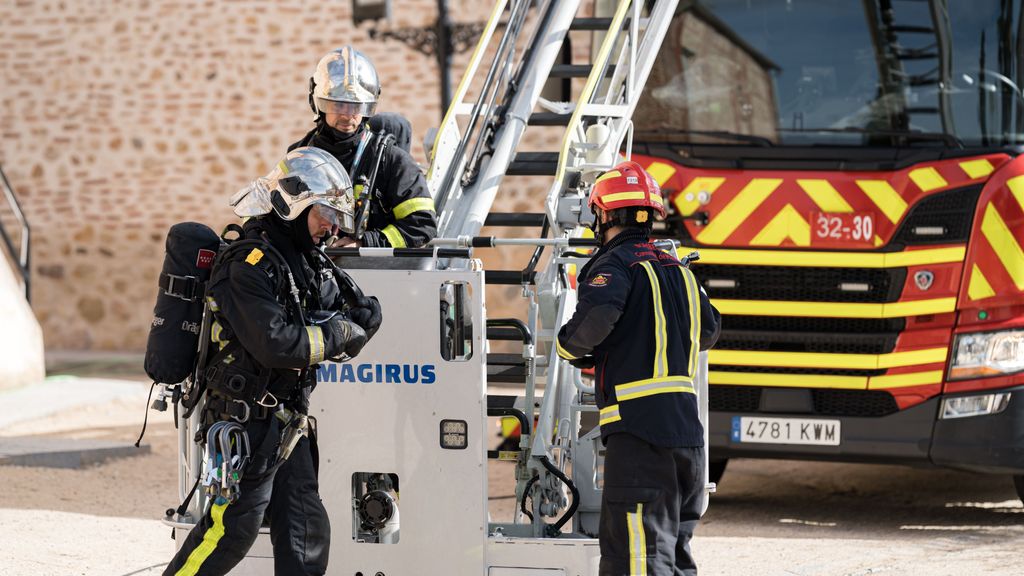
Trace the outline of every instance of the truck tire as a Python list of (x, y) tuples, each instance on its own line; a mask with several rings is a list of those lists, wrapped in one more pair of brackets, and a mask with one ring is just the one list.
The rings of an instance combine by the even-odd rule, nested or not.
[[(709, 461), (709, 481), (716, 484), (719, 483), (723, 475), (729, 460), (727, 458), (723, 460), (713, 460)], [(1018, 493), (1021, 493), (1022, 489), (1024, 489), (1024, 480), (1017, 480), (1022, 483), (1018, 485)], [(1024, 477), (1015, 477), (1018, 478), (1024, 478)]]
[(1024, 503), (1024, 475), (1014, 475), (1013, 477), (1014, 485), (1018, 496)]

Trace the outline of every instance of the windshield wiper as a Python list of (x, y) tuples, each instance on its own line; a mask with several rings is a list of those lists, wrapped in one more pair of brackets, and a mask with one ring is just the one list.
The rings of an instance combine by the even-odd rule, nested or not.
[(774, 143), (770, 139), (760, 136), (745, 134), (741, 134), (728, 131), (697, 130), (677, 128), (670, 126), (664, 126), (659, 128), (639, 130), (637, 131), (641, 133), (666, 134), (692, 135), (705, 136), (734, 141), (753, 144), (763, 147), (773, 147)]
[(811, 132), (834, 133), (862, 134), (870, 137), (874, 136), (906, 139), (908, 143), (914, 141), (922, 142), (933, 141), (940, 141), (951, 147), (963, 149), (964, 145), (963, 141), (955, 135), (946, 133), (922, 132), (895, 130), (879, 130), (850, 126), (852, 127), (836, 128), (779, 129), (780, 132), (789, 132), (798, 133)]

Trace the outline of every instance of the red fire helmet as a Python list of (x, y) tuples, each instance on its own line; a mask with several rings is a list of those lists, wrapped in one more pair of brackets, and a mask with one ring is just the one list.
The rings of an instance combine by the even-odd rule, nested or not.
[(661, 216), (665, 218), (666, 212), (659, 185), (636, 161), (625, 161), (598, 177), (590, 193), (589, 203), (592, 209), (596, 206), (604, 211), (611, 211), (630, 207), (651, 208)]

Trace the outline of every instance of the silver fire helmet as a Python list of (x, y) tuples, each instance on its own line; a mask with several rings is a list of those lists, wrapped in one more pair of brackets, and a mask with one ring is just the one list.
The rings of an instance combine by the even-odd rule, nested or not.
[(324, 206), (319, 213), (347, 233), (355, 233), (353, 189), (351, 179), (342, 165), (334, 156), (318, 148), (312, 147), (300, 147), (290, 152), (265, 176), (254, 181), (231, 198), (230, 203), (238, 217), (248, 217), (264, 215), (274, 211), (280, 218), (290, 221), (301, 215), (306, 208), (312, 205)]
[(379, 79), (374, 65), (364, 54), (347, 45), (330, 52), (321, 59), (311, 80), (310, 93), (311, 104), (317, 113), (373, 116), (381, 89)]

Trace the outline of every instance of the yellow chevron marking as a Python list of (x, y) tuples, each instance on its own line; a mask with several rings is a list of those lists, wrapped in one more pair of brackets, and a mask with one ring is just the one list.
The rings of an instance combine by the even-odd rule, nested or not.
[(980, 159), (978, 160), (974, 160), (962, 162), (959, 165), (962, 170), (972, 179), (977, 179), (986, 177), (992, 173), (994, 169), (990, 162), (985, 159)]
[(868, 377), (823, 375), (811, 374), (773, 374), (717, 371), (709, 371), (708, 376), (709, 383), (713, 385), (747, 385), (787, 387), (848, 389), (866, 389), (868, 382)]
[(676, 168), (668, 164), (660, 162), (655, 162), (646, 168), (646, 170), (655, 180), (660, 186), (664, 186), (667, 181), (676, 173)]
[(868, 389), (874, 389), (893, 388), (926, 385), (942, 384), (943, 379), (943, 370), (909, 373), (905, 374), (877, 376), (869, 378), (868, 385)]
[(854, 318), (892, 318), (931, 314), (947, 313), (955, 311), (956, 297), (882, 304), (785, 301), (739, 300), (714, 299), (713, 303), (721, 314), (732, 315), (788, 316), (809, 317)]
[(874, 238), (874, 247), (878, 247), (882, 246), (884, 242), (881, 237), (880, 237), (876, 235)]
[(808, 195), (823, 212), (836, 213), (846, 213), (853, 212), (852, 208), (848, 203), (827, 180), (819, 179), (798, 179), (797, 183)]
[(689, 216), (693, 214), (701, 204), (698, 198), (699, 192), (705, 192), (711, 195), (723, 184), (726, 178), (716, 177), (697, 177), (688, 184), (682, 192), (678, 194), (674, 200), (674, 205), (681, 216)]
[(991, 202), (986, 207), (981, 227), (983, 234), (993, 248), (1002, 264), (1009, 274), (1018, 290), (1024, 290), (1024, 252)]
[(886, 180), (857, 180), (858, 185), (875, 204), (894, 224), (898, 223), (907, 209), (907, 203), (892, 187)]
[(709, 351), (709, 363), (717, 365), (775, 367), (869, 370), (892, 368), (944, 362), (946, 359), (947, 349), (943, 347), (922, 350), (882, 354), (798, 353), (728, 350), (717, 350), (713, 349)]
[(753, 179), (744, 188), (726, 207), (713, 218), (709, 224), (698, 236), (699, 242), (707, 244), (720, 244), (729, 236), (762, 204), (781, 183), (782, 179)]
[(971, 300), (979, 300), (991, 297), (995, 295), (995, 293), (987, 279), (975, 263), (972, 268), (968, 291), (968, 295)]
[(1022, 209), (1024, 211), (1024, 176), (1018, 176), (1008, 180), (1006, 184)]
[(768, 246), (780, 246), (787, 238), (792, 240), (797, 246), (810, 246), (810, 226), (798, 212), (793, 208), (791, 204), (787, 204), (751, 241), (751, 245)]
[(909, 175), (911, 179), (921, 190), (926, 192), (948, 186), (948, 182), (943, 178), (935, 168), (930, 167), (912, 170)]
[[(965, 258), (966, 250), (964, 246), (887, 253), (826, 252), (808, 251), (699, 249), (701, 264), (736, 265), (786, 266), (828, 267), (833, 268), (892, 268), (960, 262)], [(678, 257), (683, 258), (695, 249), (688, 247), (682, 247), (677, 250)]]

